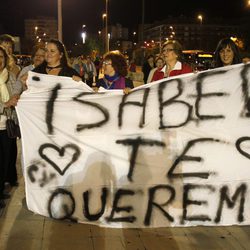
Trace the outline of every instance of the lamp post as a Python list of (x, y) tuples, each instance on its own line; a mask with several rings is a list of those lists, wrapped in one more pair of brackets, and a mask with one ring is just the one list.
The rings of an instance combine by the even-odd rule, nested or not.
[(203, 16), (202, 15), (198, 15), (197, 17), (200, 22), (201, 26), (203, 22)]
[(62, 0), (57, 0), (58, 14), (58, 40), (62, 42)]
[(200, 37), (199, 46), (201, 50), (202, 47), (202, 37), (203, 33), (202, 35), (202, 29), (203, 17), (200, 13), (197, 17), (197, 18), (200, 22), (201, 27), (200, 30)]
[(145, 2), (146, 1), (142, 0), (142, 17), (141, 32), (141, 39), (143, 47), (143, 52), (141, 60), (141, 65), (143, 65), (145, 56), (145, 50), (143, 42), (144, 42), (144, 29), (145, 13)]
[[(105, 15), (106, 13), (105, 18), (105, 52), (107, 53), (109, 50), (109, 44), (108, 29), (108, 0), (105, 0)], [(104, 15), (103, 16), (104, 18)]]
[(82, 26), (82, 31), (81, 35), (82, 39), (82, 43), (85, 44), (86, 40), (87, 33), (86, 30), (86, 26), (84, 23)]

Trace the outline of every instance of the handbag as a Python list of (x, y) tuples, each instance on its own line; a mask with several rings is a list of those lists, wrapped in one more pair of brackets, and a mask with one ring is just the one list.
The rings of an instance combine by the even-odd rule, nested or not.
[(9, 138), (21, 138), (21, 134), (19, 125), (18, 125), (12, 117), (13, 109), (11, 109), (10, 115), (7, 114), (9, 113), (5, 111), (5, 113), (7, 118), (6, 122), (6, 126), (7, 134)]

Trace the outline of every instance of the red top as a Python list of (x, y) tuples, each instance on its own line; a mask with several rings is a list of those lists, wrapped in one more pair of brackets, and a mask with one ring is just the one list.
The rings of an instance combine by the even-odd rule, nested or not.
[[(191, 67), (187, 64), (177, 61), (173, 70), (169, 72), (169, 77), (174, 76), (175, 76), (188, 73), (192, 73), (193, 71)], [(160, 69), (156, 69), (153, 75), (151, 82), (163, 79), (166, 69), (167, 66), (165, 65), (164, 67)]]
[(160, 70), (162, 70), (162, 68), (160, 69), (158, 69), (154, 72), (151, 82), (159, 80), (164, 78), (164, 72)]
[(175, 76), (188, 73), (192, 73), (193, 72), (192, 68), (187, 64), (183, 63), (181, 65), (181, 69), (175, 69), (171, 71), (170, 72), (169, 76)]

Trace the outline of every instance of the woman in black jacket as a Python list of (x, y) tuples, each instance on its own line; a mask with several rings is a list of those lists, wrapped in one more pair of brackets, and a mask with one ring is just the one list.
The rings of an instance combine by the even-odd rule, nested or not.
[(45, 61), (40, 65), (36, 67), (33, 71), (39, 73), (44, 74), (55, 75), (60, 76), (73, 77), (74, 80), (80, 81), (81, 79), (79, 75), (73, 68), (69, 66), (67, 57), (67, 53), (65, 47), (59, 40), (53, 39), (47, 43), (45, 50)]

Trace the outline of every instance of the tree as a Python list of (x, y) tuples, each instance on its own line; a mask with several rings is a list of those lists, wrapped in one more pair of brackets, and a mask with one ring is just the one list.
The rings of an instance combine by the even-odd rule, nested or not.
[(84, 44), (80, 43), (81, 44), (76, 44), (71, 48), (72, 54), (72, 56), (77, 57), (75, 56), (84, 55), (91, 55), (93, 51), (98, 51), (101, 55), (104, 51), (103, 44), (101, 40), (102, 39), (96, 38), (88, 37), (90, 38), (87, 38), (85, 43)]

